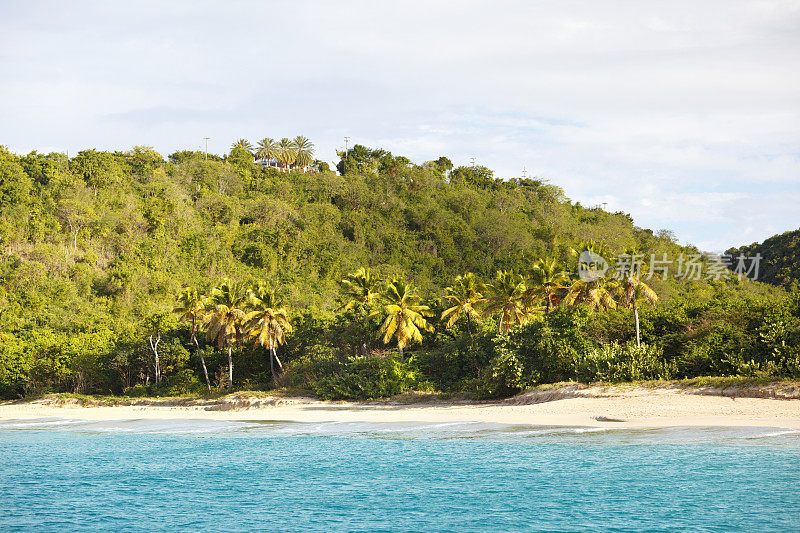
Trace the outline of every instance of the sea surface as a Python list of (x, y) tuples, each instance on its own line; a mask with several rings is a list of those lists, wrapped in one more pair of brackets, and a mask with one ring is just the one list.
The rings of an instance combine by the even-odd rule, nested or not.
[(531, 426), (476, 423), (422, 424), (235, 422), (201, 420), (139, 420), (94, 422), (59, 419), (0, 421), (0, 531), (309, 531), (800, 531), (800, 431), (765, 428), (678, 428), (647, 430)]

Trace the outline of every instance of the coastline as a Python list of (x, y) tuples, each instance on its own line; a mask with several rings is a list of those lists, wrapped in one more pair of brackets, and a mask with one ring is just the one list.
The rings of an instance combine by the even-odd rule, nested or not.
[(364, 402), (322, 401), (311, 398), (236, 394), (218, 400), (158, 399), (126, 400), (126, 405), (81, 405), (80, 401), (68, 398), (46, 398), (29, 402), (0, 402), (0, 420), (46, 418), (94, 420), (165, 419), (198, 419), (247, 421), (412, 423), (480, 422), (528, 425), (645, 428), (657, 428), (687, 426), (753, 426), (800, 429), (800, 399), (770, 398), (714, 395), (698, 389), (656, 388), (632, 385), (600, 387), (563, 386), (530, 391), (506, 400), (487, 402), (477, 402), (442, 400)]

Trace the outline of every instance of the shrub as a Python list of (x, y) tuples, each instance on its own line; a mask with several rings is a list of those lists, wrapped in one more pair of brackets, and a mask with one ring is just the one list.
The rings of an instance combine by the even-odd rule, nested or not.
[(195, 394), (205, 392), (207, 389), (190, 369), (184, 369), (164, 380), (159, 389), (162, 395), (175, 396)]
[(150, 386), (140, 384), (129, 388), (124, 391), (124, 395), (137, 398), (151, 396), (151, 390)]
[(624, 345), (616, 344), (605, 345), (577, 356), (573, 362), (576, 376), (579, 381), (586, 382), (600, 381), (613, 382), (633, 381), (653, 379), (670, 379), (675, 373), (675, 368), (664, 360), (661, 348), (644, 344), (639, 347), (629, 343)]
[(456, 392), (475, 391), (475, 382), (480, 376), (482, 369), (486, 368), (494, 354), (494, 348), (491, 336), (477, 338), (473, 344), (466, 338), (451, 342), (447, 342), (429, 351), (420, 351), (415, 354), (415, 360), (423, 375), (435, 384), (438, 389)]
[(536, 382), (550, 383), (569, 380), (574, 378), (573, 362), (578, 355), (592, 350), (597, 345), (582, 334), (589, 312), (582, 306), (572, 309), (557, 308), (540, 321), (536, 321), (514, 328), (507, 337), (501, 336), (496, 339), (497, 344), (514, 352), (525, 370), (524, 380), (529, 384)]
[(427, 385), (420, 380), (420, 374), (412, 357), (402, 362), (394, 356), (382, 358), (358, 356), (348, 358), (340, 362), (337, 369), (328, 375), (315, 376), (311, 384), (315, 393), (323, 399), (348, 399), (363, 400), (380, 398), (392, 396)]
[(287, 365), (284, 373), (280, 379), (281, 385), (292, 387), (314, 390), (314, 383), (317, 379), (330, 374), (338, 370), (340, 365), (340, 360), (337, 356), (335, 348), (325, 345), (315, 344), (306, 349), (304, 355), (293, 360)]
[(478, 398), (502, 398), (511, 396), (522, 390), (530, 382), (523, 378), (524, 368), (514, 352), (499, 346), (498, 353), (490, 362), (489, 366), (485, 368), (478, 385), (477, 394)]

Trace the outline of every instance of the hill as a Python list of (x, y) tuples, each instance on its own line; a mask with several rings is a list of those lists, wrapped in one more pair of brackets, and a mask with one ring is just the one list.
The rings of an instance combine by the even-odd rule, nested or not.
[(760, 271), (758, 279), (766, 283), (788, 288), (795, 284), (800, 283), (800, 229), (769, 237), (762, 243), (756, 243), (727, 250), (726, 253), (734, 257), (741, 255), (753, 257), (758, 254), (762, 257)]
[[(341, 159), (337, 173), (310, 159), (293, 167), (285, 153), (268, 163), (257, 162), (243, 139), (224, 157), (186, 151), (164, 157), (146, 146), (116, 153), (87, 149), (70, 158), (58, 153), (17, 155), (0, 148), (0, 394), (10, 396), (50, 391), (142, 392), (163, 376), (171, 381), (158, 392), (202, 389), (205, 361), (216, 385), (227, 382), (228, 346), (237, 365), (233, 382), (242, 387), (270, 388), (270, 356), (238, 335), (191, 344), (189, 326), (171, 313), (178, 293), (188, 286), (207, 296), (216, 287), (239, 290), (259, 280), (278, 292), (293, 327), (279, 353), (288, 364), (284, 383), (315, 389), (321, 396), (386, 395), (396, 384), (504, 395), (537, 382), (601, 378), (597, 371), (608, 364), (582, 358), (606, 345), (636, 340), (629, 303), (618, 300), (619, 310), (593, 314), (580, 305), (562, 306), (542, 319), (532, 317), (564, 296), (566, 287), (556, 288), (546, 302), (531, 301), (520, 308), (515, 321), (531, 323), (506, 337), (507, 319), (487, 311), (477, 324), (459, 322), (450, 329), (439, 322), (445, 291), (459, 275), (471, 272), (498, 292), (507, 285), (515, 294), (535, 286), (529, 277), (538, 258), (552, 257), (556, 269), (576, 270), (575, 252), (588, 245), (602, 248), (607, 259), (633, 247), (646, 257), (697, 255), (697, 249), (677, 245), (668, 231), (656, 232), (634, 226), (631, 216), (573, 204), (560, 187), (541, 179), (497, 179), (487, 167), (453, 167), (446, 157), (416, 165), (404, 157), (358, 145)], [(647, 378), (742, 372), (791, 375), (794, 355), (770, 348), (796, 336), (793, 305), (784, 292), (761, 284), (710, 276), (677, 280), (675, 263), (663, 274), (647, 281), (661, 299), (658, 309), (640, 309), (642, 340), (655, 346), (657, 352), (597, 352), (592, 358), (623, 358), (650, 356)], [(422, 343), (413, 342), (416, 362), (395, 361), (375, 335), (380, 319), (365, 314), (379, 308), (344, 310), (341, 278), (361, 267), (370, 267), (379, 281), (401, 276), (410, 282), (409, 292), (432, 307)], [(390, 357), (351, 362), (347, 357), (369, 352)], [(370, 379), (391, 375), (393, 386), (374, 385)], [(783, 328), (766, 342), (758, 336), (772, 327)], [(349, 387), (363, 378), (370, 382), (355, 392)], [(154, 371), (154, 355), (159, 355), (159, 373)], [(766, 318), (763, 309), (782, 310)], [(220, 287), (223, 277), (234, 281)]]

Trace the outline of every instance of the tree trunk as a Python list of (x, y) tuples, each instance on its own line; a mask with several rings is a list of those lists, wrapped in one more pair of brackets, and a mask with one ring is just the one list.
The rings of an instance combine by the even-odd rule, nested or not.
[(228, 390), (229, 394), (232, 390), (233, 372), (232, 350), (232, 347), (233, 346), (229, 345), (228, 353), (229, 371), (229, 377)]
[(205, 378), (209, 392), (211, 392), (211, 387), (206, 365), (202, 351), (200, 349), (199, 344), (197, 340), (196, 335), (192, 334), (192, 341), (195, 346), (197, 353), (201, 360)]
[(83, 225), (79, 225), (74, 231), (74, 235), (73, 246), (74, 249), (77, 249), (77, 241), (80, 229), (82, 229)]
[(211, 392), (211, 387), (206, 365), (202, 351), (200, 349), (198, 341), (196, 335), (197, 328), (196, 315), (192, 316), (192, 325), (191, 340), (196, 348), (197, 353), (200, 357), (203, 369), (205, 378), (209, 392)]
[(402, 346), (398, 345), (398, 348), (401, 362), (403, 359), (404, 361), (404, 351)]
[(149, 342), (155, 358), (155, 382), (158, 387), (161, 379), (160, 374), (160, 366), (159, 355), (157, 349), (161, 339), (160, 331), (157, 338), (154, 344), (152, 333), (149, 337)]
[(270, 363), (270, 367), (273, 380), (273, 384), (274, 386), (277, 382), (276, 373), (275, 374), (274, 363), (275, 355), (274, 353), (273, 342), (271, 339), (269, 343)]
[(635, 321), (636, 337), (637, 347), (640, 347), (641, 343), (640, 340), (640, 336), (639, 317), (635, 294), (633, 297), (633, 306)]

